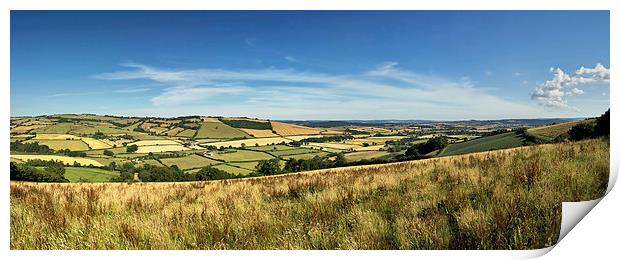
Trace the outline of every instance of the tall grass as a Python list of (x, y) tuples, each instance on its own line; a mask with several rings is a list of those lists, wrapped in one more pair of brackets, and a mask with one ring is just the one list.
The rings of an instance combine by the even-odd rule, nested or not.
[(555, 243), (559, 233), (562, 201), (578, 201), (599, 198), (605, 193), (609, 172), (609, 142), (598, 139), (564, 144), (544, 145), (468, 155), (380, 165), (349, 167), (270, 177), (192, 183), (72, 184), (11, 183), (10, 245), (12, 249), (529, 249), (546, 247)]

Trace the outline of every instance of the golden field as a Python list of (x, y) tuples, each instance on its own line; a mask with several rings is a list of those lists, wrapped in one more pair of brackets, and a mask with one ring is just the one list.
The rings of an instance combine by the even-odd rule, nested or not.
[(609, 140), (597, 139), (578, 142), (535, 146), (490, 152), (398, 163), (340, 168), (266, 177), (218, 181), (177, 183), (145, 183), (65, 184), (12, 182), (10, 186), (10, 249), (530, 249), (546, 247), (555, 244), (559, 233), (562, 201), (582, 201), (601, 197), (606, 189), (609, 172)]

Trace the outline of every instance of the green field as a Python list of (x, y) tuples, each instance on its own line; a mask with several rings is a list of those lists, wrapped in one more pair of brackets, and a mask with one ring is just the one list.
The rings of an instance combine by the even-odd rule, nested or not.
[(185, 137), (192, 137), (196, 134), (196, 130), (190, 129), (186, 129), (176, 134), (176, 136)]
[(118, 173), (111, 171), (100, 169), (95, 168), (75, 167), (65, 167), (65, 172), (64, 176), (71, 182), (108, 182), (114, 177), (118, 176)]
[(258, 151), (275, 151), (291, 150), (298, 149), (298, 148), (285, 145), (279, 145), (281, 144), (277, 145), (273, 145), (257, 146), (250, 146), (246, 147), (246, 149)]
[(331, 154), (328, 154), (330, 153), (317, 151), (318, 152), (313, 153), (297, 154), (291, 155), (287, 155), (281, 156), (282, 159), (287, 160), (292, 159), (290, 158), (299, 159), (311, 159), (315, 157), (316, 156), (323, 157)]
[(244, 162), (226, 163), (230, 165), (236, 166), (250, 170), (252, 170), (253, 171), (258, 164), (258, 162), (256, 161), (252, 162)]
[(207, 166), (216, 164), (220, 164), (221, 162), (214, 160), (209, 159), (195, 154), (190, 154), (192, 155), (181, 157), (160, 159), (161, 162), (168, 166), (176, 165), (183, 170), (195, 168), (201, 168)]
[(239, 138), (249, 138), (251, 137), (242, 131), (222, 123), (210, 122), (201, 123), (201, 126), (196, 135), (195, 138), (208, 138), (213, 139), (222, 138), (226, 139)]
[(297, 154), (317, 153), (318, 151), (314, 149), (306, 148), (298, 148), (294, 149), (282, 150), (270, 151), (266, 151), (269, 153), (275, 156), (298, 155)]
[(51, 125), (36, 129), (31, 132), (42, 133), (46, 133), (65, 134), (72, 130), (71, 129), (76, 127), (77, 126), (73, 123), (58, 123)]
[(272, 159), (273, 157), (266, 153), (246, 150), (237, 150), (236, 152), (220, 153), (214, 155), (209, 157), (215, 158), (213, 159), (223, 160), (227, 162), (253, 161), (264, 160)]
[(232, 174), (239, 175), (246, 175), (254, 171), (251, 170), (240, 168), (225, 164), (214, 165), (213, 167), (227, 172)]
[(469, 141), (458, 143), (448, 145), (445, 149), (440, 152), (439, 156), (459, 155), (469, 153), (480, 152), (494, 150), (510, 148), (521, 146), (523, 143), (523, 138), (519, 137), (515, 131), (506, 133), (480, 138)]

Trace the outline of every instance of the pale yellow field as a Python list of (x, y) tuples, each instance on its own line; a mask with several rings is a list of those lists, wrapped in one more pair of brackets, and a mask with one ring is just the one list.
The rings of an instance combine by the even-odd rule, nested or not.
[(273, 130), (266, 130), (250, 129), (240, 128), (238, 129), (252, 136), (257, 138), (270, 137), (276, 137), (279, 136), (275, 134), (271, 131)]
[(385, 146), (383, 145), (370, 145), (372, 146), (362, 147), (364, 146), (354, 148), (354, 151), (378, 151), (385, 148)]
[(48, 125), (30, 125), (28, 126), (20, 126), (14, 127), (10, 129), (11, 133), (23, 133), (36, 129), (47, 126)]
[(361, 146), (344, 144), (338, 143), (309, 143), (308, 145), (316, 147), (321, 147), (337, 149), (341, 150), (345, 150), (361, 148)]
[(82, 138), (74, 135), (66, 134), (50, 134), (40, 133), (42, 134), (37, 134), (35, 138), (32, 139), (37, 140), (64, 140), (71, 139), (78, 140)]
[(262, 138), (248, 139), (229, 141), (218, 142), (208, 143), (208, 145), (212, 145), (218, 147), (222, 146), (227, 147), (231, 146), (234, 147), (241, 147), (243, 143), (247, 146), (255, 146), (257, 143), (259, 146), (268, 145), (274, 143), (279, 143), (283, 142), (288, 143), (292, 142), (292, 140), (281, 137), (270, 137), (268, 138)]
[(177, 144), (178, 145), (159, 145), (143, 146), (139, 146), (137, 151), (135, 152), (137, 153), (162, 152), (179, 151), (186, 150), (190, 150), (190, 149), (181, 145)]
[(299, 141), (307, 138), (316, 137), (323, 137), (323, 135), (299, 135), (295, 136), (288, 136), (285, 138), (290, 139), (295, 141)]
[(89, 138), (83, 137), (82, 140), (84, 142), (92, 149), (107, 149), (112, 147), (112, 145), (110, 145), (106, 142), (92, 138)]
[(83, 165), (88, 165), (92, 164), (94, 166), (105, 166), (99, 162), (92, 159), (84, 158), (73, 157), (53, 155), (10, 155), (11, 158), (18, 159), (24, 161), (26, 161), (32, 159), (37, 159), (49, 161), (50, 160), (55, 160), (60, 161), (66, 164), (74, 164), (72, 163), (77, 162)]
[(172, 140), (141, 140), (143, 141), (138, 141), (131, 143), (127, 144), (129, 145), (146, 146), (151, 146), (170, 145), (180, 145), (180, 143)]
[(278, 134), (284, 136), (303, 135), (307, 135), (320, 134), (321, 130), (321, 129), (316, 128), (312, 128), (301, 126), (285, 123), (271, 121), (272, 129)]
[(372, 132), (380, 132), (382, 133), (391, 132), (391, 130), (383, 128), (375, 127), (359, 127), (357, 128), (353, 128), (353, 130), (361, 131)]

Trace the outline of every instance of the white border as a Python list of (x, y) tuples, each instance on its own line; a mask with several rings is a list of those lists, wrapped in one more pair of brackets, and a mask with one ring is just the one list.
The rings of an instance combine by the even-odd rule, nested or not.
[[(77, 1), (73, 0), (46, 1), (24, 0), (5, 0), (0, 2), (2, 9), (0, 13), (0, 55), (1, 59), (0, 79), (3, 93), (0, 97), (0, 106), (2, 110), (2, 127), (0, 136), (9, 136), (10, 68), (10, 10), (88, 10), (92, 9), (111, 10), (305, 10), (454, 10), (611, 10), (611, 46), (620, 46), (617, 37), (619, 18), (616, 5), (611, 5), (616, 1), (590, 0), (586, 1), (580, 0), (456, 0), (399, 1), (393, 0), (342, 0), (338, 1), (304, 0), (289, 1), (273, 0), (262, 1), (240, 0), (228, 0), (208, 3), (196, 0), (175, 1), (153, 0), (136, 0), (132, 1), (102, 0)], [(366, 259), (381, 257), (402, 258), (421, 257), (434, 259), (441, 258), (474, 257), (481, 259), (523, 258), (539, 255), (549, 250), (527, 251), (13, 251), (9, 252), (9, 187), (8, 178), (1, 178), (0, 193), (3, 198), (0, 218), (2, 234), (0, 241), (0, 247), (5, 257), (40, 257), (64, 259), (81, 259), (85, 257), (92, 257), (96, 259), (107, 259), (111, 257), (141, 257), (157, 259), (167, 259), (171, 257), (187, 257), (194, 258), (215, 257), (227, 259), (247, 258), (270, 259), (304, 259), (352, 257)], [(616, 245), (619, 229), (617, 224), (619, 193), (612, 191), (582, 222), (547, 256), (557, 259), (569, 256), (591, 256), (592, 253), (606, 255), (617, 255)], [(618, 139), (612, 135), (612, 144), (611, 148), (613, 176), (618, 176)], [(0, 149), (0, 162), (7, 176), (9, 159), (8, 138), (3, 138), (2, 142), (4, 149)], [(612, 64), (618, 64), (618, 54), (611, 48), (610, 66), (612, 71), (617, 70)], [(618, 132), (618, 114), (612, 113), (612, 133)], [(619, 92), (610, 87), (611, 105), (618, 99)], [(550, 30), (566, 30), (568, 34), (571, 28), (561, 28), (561, 25), (548, 25)], [(615, 177), (610, 182), (615, 183)]]

